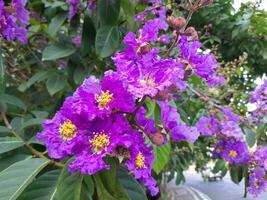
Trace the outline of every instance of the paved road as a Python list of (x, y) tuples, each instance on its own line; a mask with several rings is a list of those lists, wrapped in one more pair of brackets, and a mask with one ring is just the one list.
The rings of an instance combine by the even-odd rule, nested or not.
[(200, 174), (195, 173), (197, 172), (192, 171), (188, 171), (185, 175), (187, 181), (186, 181), (185, 185), (193, 187), (201, 191), (206, 194), (213, 200), (267, 200), (267, 192), (263, 193), (263, 194), (256, 198), (249, 196), (245, 199), (243, 197), (244, 187), (243, 183), (240, 183), (240, 185), (237, 185), (232, 182), (231, 181), (229, 176), (223, 177), (225, 178), (221, 181), (211, 182), (204, 182)]

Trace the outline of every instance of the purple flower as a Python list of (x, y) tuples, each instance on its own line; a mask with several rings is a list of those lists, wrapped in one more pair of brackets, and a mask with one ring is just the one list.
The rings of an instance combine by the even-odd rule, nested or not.
[(74, 37), (72, 40), (72, 43), (76, 45), (78, 47), (82, 46), (81, 45), (81, 36), (76, 36), (78, 37)]
[(79, 11), (80, 7), (79, 8), (80, 4), (80, 0), (66, 0), (66, 2), (70, 5), (69, 12), (69, 19), (73, 19), (71, 18)]
[(57, 112), (57, 114), (52, 118), (54, 119), (44, 121), (43, 126), (43, 131), (37, 135), (37, 139), (40, 140), (44, 141), (44, 143), (48, 150), (48, 155), (52, 158), (58, 159), (62, 159), (67, 156), (72, 155), (76, 152), (77, 152), (81, 151), (84, 147), (84, 141), (85, 137), (84, 132), (83, 130), (80, 130), (78, 125), (73, 123), (72, 121), (64, 116), (63, 116), (61, 112)]
[(222, 109), (224, 116), (227, 121), (232, 121), (238, 123), (240, 122), (240, 117), (236, 114), (234, 113), (230, 107), (226, 107)]
[(257, 165), (261, 166), (261, 167), (265, 168), (266, 172), (267, 170), (267, 147), (265, 146), (261, 146), (257, 147), (257, 148), (253, 155), (254, 160), (257, 161)]
[(249, 175), (249, 185), (248, 189), (249, 193), (250, 193), (255, 197), (256, 197), (263, 192), (265, 192), (267, 188), (267, 181), (265, 172), (263, 168), (257, 167), (256, 167), (253, 172), (253, 173)]
[(87, 120), (92, 120), (96, 117), (103, 117), (117, 111), (131, 113), (134, 109), (134, 101), (132, 96), (128, 93), (123, 85), (122, 81), (119, 79), (117, 74), (111, 71), (107, 71), (105, 74), (101, 83), (96, 78), (92, 76), (85, 80), (83, 84), (78, 88), (74, 94), (73, 102), (70, 108), (76, 115), (83, 116), (87, 115)]
[(170, 43), (170, 39), (168, 35), (164, 34), (165, 35), (161, 35), (157, 40), (159, 42), (163, 44), (169, 44)]
[(189, 38), (186, 36), (182, 36), (179, 41), (178, 47), (179, 46), (183, 61), (187, 68), (190, 67), (197, 75), (206, 80), (209, 86), (212, 86), (217, 84), (221, 84), (224, 80), (220, 77), (217, 77), (216, 74), (215, 68), (216, 68), (218, 64), (213, 54), (208, 54), (200, 53), (201, 43), (198, 41), (189, 41)]
[(238, 140), (241, 140), (243, 137), (243, 133), (242, 131), (236, 122), (232, 121), (224, 121), (222, 122), (221, 123), (221, 133), (225, 136), (230, 138), (234, 138)]
[(192, 143), (196, 141), (199, 137), (199, 133), (196, 127), (190, 127), (185, 124), (181, 121), (180, 116), (177, 112), (177, 110), (175, 106), (171, 106), (168, 102), (161, 101), (157, 101), (161, 109), (161, 120), (165, 128), (168, 130), (171, 137), (174, 141), (178, 141), (187, 140)]
[(29, 14), (27, 10), (25, 8), (26, 1), (22, 0), (12, 0), (9, 6), (5, 6), (4, 1), (0, 0), (0, 17), (1, 15), (0, 22), (1, 31), (0, 34), (0, 38), (4, 39), (8, 41), (19, 40), (22, 44), (26, 44), (27, 42), (27, 32), (26, 27), (29, 23)]
[(204, 117), (204, 116), (200, 118), (196, 125), (196, 126), (201, 134), (206, 136), (210, 136), (215, 135), (218, 131), (218, 122), (216, 118), (212, 117)]
[(222, 148), (221, 156), (223, 159), (227, 161), (231, 164), (241, 164), (248, 163), (249, 161), (249, 152), (246, 143), (239, 141), (236, 142), (228, 141), (225, 144), (223, 150)]
[(123, 116), (119, 115), (114, 115), (104, 119), (98, 119), (94, 120), (90, 127), (87, 131), (87, 139), (85, 139), (86, 145), (82, 152), (77, 154), (74, 160), (68, 167), (71, 172), (78, 170), (82, 173), (91, 175), (101, 170), (105, 169), (109, 169), (110, 166), (106, 164), (103, 160), (103, 158), (111, 154), (116, 152), (116, 148), (118, 144), (122, 144), (120, 140), (121, 135), (126, 132), (130, 128), (126, 120)]
[(146, 118), (146, 110), (142, 107), (141, 107), (138, 112), (136, 116), (136, 120), (139, 126), (143, 127), (146, 132), (150, 134), (153, 134), (157, 132), (157, 128), (155, 126), (155, 121), (152, 119)]

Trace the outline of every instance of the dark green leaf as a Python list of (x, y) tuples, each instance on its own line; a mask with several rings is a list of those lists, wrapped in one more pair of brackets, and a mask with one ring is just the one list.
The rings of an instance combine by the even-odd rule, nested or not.
[(39, 72), (38, 72), (31, 77), (27, 82), (21, 84), (18, 88), (19, 91), (23, 92), (36, 82), (39, 82), (45, 79), (45, 77), (46, 79), (48, 75), (47, 71), (41, 71)]
[(18, 197), (23, 191), (32, 181), (35, 177), (49, 162), (46, 160), (38, 158), (34, 158), (36, 159), (30, 159), (17, 162), (10, 166), (0, 173), (0, 200), (16, 200)]
[(60, 170), (52, 170), (54, 171), (50, 171), (44, 174), (39, 177), (29, 185), (18, 199), (19, 200), (56, 200), (57, 198), (57, 193), (56, 195), (57, 187), (56, 189), (57, 181), (58, 177), (60, 173)]
[(24, 145), (24, 142), (14, 137), (0, 137), (0, 153), (8, 152), (9, 151), (15, 149)]
[(81, 49), (82, 53), (84, 56), (89, 53), (89, 51), (93, 48), (95, 41), (96, 33), (94, 25), (92, 19), (90, 18), (88, 13), (86, 12), (84, 20), (83, 28), (82, 32)]
[(68, 13), (66, 12), (62, 12), (58, 14), (51, 20), (51, 22), (48, 27), (48, 33), (53, 36), (54, 35), (56, 34), (66, 19), (68, 15)]
[(83, 176), (81, 174), (77, 173), (76, 173), (72, 175), (69, 173), (67, 169), (63, 169), (60, 175), (57, 186), (58, 199), (61, 200), (78, 200), (80, 199)]
[(50, 95), (52, 96), (56, 93), (64, 88), (67, 82), (67, 81), (66, 77), (62, 75), (55, 74), (51, 76), (50, 76), (47, 81), (46, 83), (47, 89)]
[(249, 147), (253, 147), (255, 145), (256, 141), (255, 133), (249, 128), (245, 127), (243, 129), (245, 133), (246, 137), (246, 141), (249, 146)]
[(19, 99), (17, 97), (6, 94), (0, 94), (0, 102), (8, 104), (13, 105), (22, 109), (25, 111), (26, 109), (26, 105)]
[(104, 58), (109, 56), (113, 53), (114, 53), (117, 48), (119, 45), (119, 34), (118, 27), (106, 26), (104, 26), (99, 29), (98, 30), (96, 36), (95, 45), (96, 51), (100, 56)]
[(16, 154), (18, 153), (14, 154), (8, 155), (0, 159), (0, 171), (1, 171), (5, 169), (11, 165), (19, 161), (27, 159), (29, 159), (33, 156), (26, 154)]
[(218, 172), (223, 170), (225, 167), (225, 161), (221, 159), (218, 159), (216, 162), (214, 167), (212, 171), (214, 174), (218, 173)]
[(169, 161), (170, 154), (171, 148), (171, 147), (170, 143), (168, 143), (162, 146), (155, 146), (153, 151), (155, 158), (155, 160), (153, 164), (153, 169), (158, 175), (161, 172)]
[(5, 66), (3, 62), (2, 54), (2, 50), (0, 47), (0, 94), (4, 92), (5, 88)]
[(125, 17), (127, 21), (128, 28), (133, 31), (134, 30), (135, 20), (134, 21), (135, 13), (134, 6), (132, 2), (123, 0), (121, 2), (121, 6), (123, 10)]
[(118, 169), (117, 174), (119, 181), (123, 187), (124, 189), (127, 193), (130, 199), (131, 200), (147, 200), (147, 197), (145, 192), (141, 185), (130, 175), (128, 174), (127, 170), (123, 169), (124, 168), (119, 168), (119, 171)]
[(104, 25), (115, 25), (118, 19), (120, 11), (120, 0), (98, 0), (97, 3), (98, 15), (100, 19), (101, 24)]
[(234, 183), (239, 184), (241, 181), (243, 177), (244, 170), (243, 166), (231, 166), (230, 171), (230, 175), (231, 179)]
[(76, 48), (72, 46), (68, 45), (64, 45), (54, 44), (55, 45), (50, 45), (45, 48), (42, 55), (42, 61), (53, 60), (54, 60), (65, 57), (72, 55), (76, 50)]
[(0, 133), (12, 132), (11, 131), (11, 130), (3, 126), (0, 126)]
[(42, 118), (33, 118), (35, 119), (31, 119), (23, 123), (22, 127), (20, 128), (22, 129), (29, 128), (27, 127), (39, 125), (43, 122), (44, 119)]

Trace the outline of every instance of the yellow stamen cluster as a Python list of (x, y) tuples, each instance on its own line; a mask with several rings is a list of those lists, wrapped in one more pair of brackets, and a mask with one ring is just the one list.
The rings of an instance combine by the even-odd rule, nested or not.
[(237, 152), (233, 150), (231, 150), (228, 155), (230, 156), (228, 157), (235, 158), (236, 158), (237, 154)]
[(59, 132), (64, 140), (70, 140), (74, 138), (76, 136), (77, 128), (70, 120), (66, 120), (63, 124), (61, 124), (59, 128)]
[(143, 86), (150, 87), (154, 88), (158, 86), (157, 85), (155, 82), (155, 79), (147, 76), (148, 77), (146, 77), (143, 79), (139, 80), (139, 84)]
[(98, 133), (94, 133), (94, 135), (93, 139), (89, 140), (89, 141), (93, 148), (96, 153), (99, 153), (107, 147), (110, 143), (110, 136), (104, 133), (105, 132), (102, 132)]
[(113, 94), (109, 92), (111, 91), (107, 90), (105, 92), (101, 90), (101, 94), (99, 95), (95, 95), (95, 99), (98, 104), (98, 108), (102, 110), (103, 109), (107, 109), (109, 108), (109, 104), (112, 100), (113, 98)]
[(145, 160), (145, 158), (141, 152), (140, 151), (135, 159), (135, 164), (136, 168), (141, 169), (141, 168), (145, 168), (146, 167), (144, 162)]

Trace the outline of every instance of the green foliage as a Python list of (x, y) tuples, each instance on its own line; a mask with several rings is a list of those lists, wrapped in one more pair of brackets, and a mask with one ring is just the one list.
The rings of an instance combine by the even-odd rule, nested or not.
[(155, 161), (153, 165), (153, 170), (158, 174), (163, 170), (166, 165), (167, 165), (170, 158), (171, 147), (170, 143), (168, 143), (162, 146), (155, 146), (154, 148), (154, 152), (153, 152), (155, 157)]

